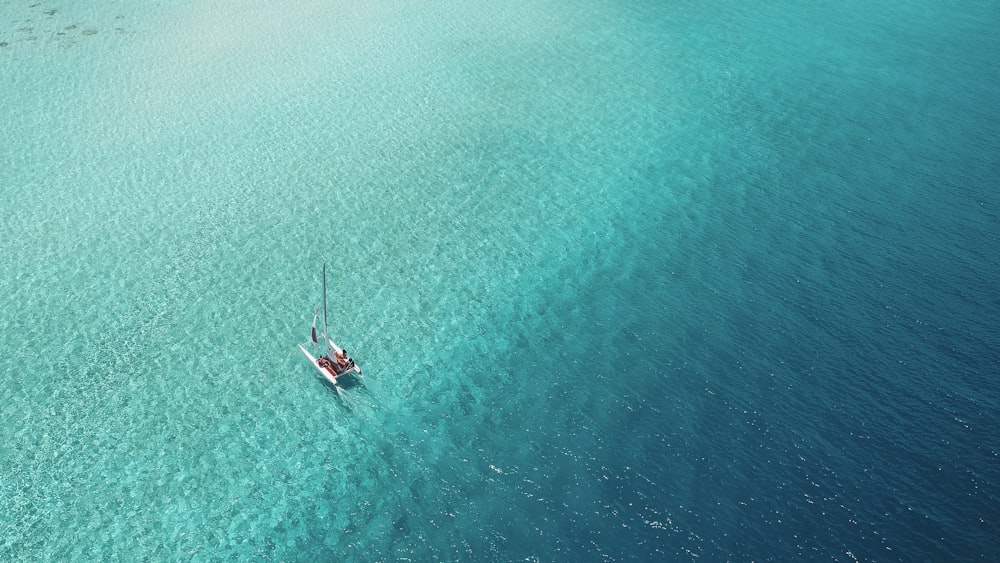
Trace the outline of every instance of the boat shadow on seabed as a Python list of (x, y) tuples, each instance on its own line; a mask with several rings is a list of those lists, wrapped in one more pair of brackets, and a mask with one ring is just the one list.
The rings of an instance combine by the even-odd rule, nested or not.
[(367, 402), (356, 393), (365, 389), (364, 381), (355, 374), (345, 374), (337, 378), (337, 383), (333, 384), (325, 378), (321, 377), (316, 377), (329, 393), (334, 396), (343, 408), (350, 412), (354, 412), (357, 406)]

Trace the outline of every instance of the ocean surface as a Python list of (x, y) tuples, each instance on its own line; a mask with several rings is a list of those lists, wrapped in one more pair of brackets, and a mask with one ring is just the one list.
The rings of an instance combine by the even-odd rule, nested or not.
[[(829, 561), (999, 561), (1000, 549), (1000, 0), (679, 0), (401, 1), (26, 1), (0, 0), (0, 560), (5, 561)], [(327, 262), (331, 334), (366, 371), (337, 390), (323, 381), (295, 347), (307, 339)]]

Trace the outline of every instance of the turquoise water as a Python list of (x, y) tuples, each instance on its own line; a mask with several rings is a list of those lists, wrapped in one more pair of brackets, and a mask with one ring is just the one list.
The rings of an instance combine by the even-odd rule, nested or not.
[[(1000, 196), (1000, 2), (769, 2), (353, 2), (123, 2), (0, 3), (0, 429), (0, 560), (251, 560), (995, 560), (1000, 558), (1000, 292)], [(365, 381), (337, 393), (316, 376), (294, 345), (307, 339), (324, 260), (330, 264), (332, 334), (365, 368)]]

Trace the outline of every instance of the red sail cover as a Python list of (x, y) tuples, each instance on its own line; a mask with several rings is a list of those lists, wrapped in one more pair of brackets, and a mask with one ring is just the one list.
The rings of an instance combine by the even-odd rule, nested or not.
[(314, 313), (314, 317), (312, 325), (312, 341), (318, 344), (318, 339), (316, 329), (316, 321), (318, 317), (319, 305)]

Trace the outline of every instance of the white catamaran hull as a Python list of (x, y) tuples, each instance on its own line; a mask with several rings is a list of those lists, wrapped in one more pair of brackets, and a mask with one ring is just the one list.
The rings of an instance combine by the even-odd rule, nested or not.
[[(302, 343), (297, 345), (302, 352), (309, 360), (312, 365), (316, 369), (322, 374), (324, 378), (332, 384), (337, 385), (337, 378), (351, 371), (353, 371), (363, 378), (362, 370), (356, 364), (349, 370), (347, 370), (338, 375), (335, 375), (325, 368), (319, 365), (318, 360)], [(336, 353), (341, 353), (344, 351), (327, 337), (324, 336), (330, 347)]]
[(320, 366), (317, 358), (312, 355), (301, 343), (297, 345), (302, 352), (309, 360), (311, 365), (320, 372), (323, 377), (333, 385), (337, 385), (337, 376), (335, 376), (328, 370)]

